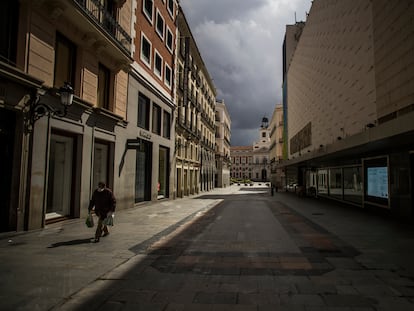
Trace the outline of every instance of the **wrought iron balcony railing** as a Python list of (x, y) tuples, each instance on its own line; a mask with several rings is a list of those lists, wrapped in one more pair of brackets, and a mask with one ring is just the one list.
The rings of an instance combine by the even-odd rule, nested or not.
[(132, 40), (128, 34), (120, 25), (112, 15), (103, 5), (99, 0), (73, 0), (83, 9), (85, 13), (102, 27), (111, 37), (115, 39), (122, 48), (129, 54)]

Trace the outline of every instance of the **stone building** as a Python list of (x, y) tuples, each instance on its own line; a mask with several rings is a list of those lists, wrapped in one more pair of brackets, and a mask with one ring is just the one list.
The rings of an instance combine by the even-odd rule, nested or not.
[(267, 118), (263, 117), (261, 126), (258, 131), (259, 139), (250, 146), (231, 146), (230, 151), (231, 160), (232, 164), (231, 169), (231, 177), (239, 179), (248, 179), (252, 181), (269, 182), (271, 177), (270, 148), (271, 144), (269, 123)]
[(123, 159), (123, 166), (122, 171), (131, 177), (123, 180), (122, 187), (125, 197), (136, 203), (174, 197), (174, 174), (173, 163), (175, 155), (174, 150), (174, 114), (176, 110), (174, 73), (175, 69), (176, 31), (175, 23), (178, 12), (178, 2), (173, 0), (163, 1), (142, 0), (133, 2), (133, 43), (132, 50), (133, 62), (129, 73), (128, 88), (128, 122), (125, 132), (125, 136), (119, 139), (119, 145), (126, 147), (118, 149)]
[(275, 106), (269, 126), (270, 130), (270, 137), (269, 156), (271, 168), (271, 175), (270, 180), (275, 187), (282, 188), (285, 184), (285, 178), (283, 169), (279, 167), (279, 165), (283, 159), (283, 144), (284, 142), (283, 137), (284, 127), (283, 108), (280, 104)]
[(231, 178), (238, 179), (252, 179), (253, 175), (252, 174), (253, 152), (253, 146), (230, 146), (231, 168), (231, 173), (230, 171)]
[(253, 143), (253, 157), (251, 165), (252, 173), (252, 180), (255, 181), (264, 181), (262, 182), (270, 181), (270, 174), (271, 170), (270, 161), (270, 153), (269, 155), (270, 147), (270, 131), (268, 119), (269, 118), (263, 117), (261, 126), (259, 129), (259, 139)]
[[(323, 196), (366, 207), (376, 207), (388, 209), (394, 214), (407, 218), (413, 214), (414, 142), (414, 90), (412, 83), (414, 76), (414, 44), (412, 16), (414, 16), (414, 3), (410, 1), (362, 0), (342, 1), (314, 0), (305, 25), (297, 37), (286, 34), (285, 42), (284, 103), (287, 112), (287, 160), (281, 165), (287, 172), (287, 182), (294, 182), (304, 187), (309, 194)], [(297, 40), (289, 63), (287, 48), (289, 40)]]
[(216, 89), (201, 56), (182, 9), (180, 7), (177, 19), (178, 43), (176, 57), (176, 92), (177, 108), (175, 112), (175, 163), (174, 167), (176, 175), (175, 190), (176, 196), (181, 197), (209, 190), (214, 188), (215, 166), (215, 117)]
[[(131, 53), (133, 43), (131, 35), (132, 1), (53, 0), (38, 1), (2, 1), (0, 6), (2, 37), (0, 67), (0, 139), (2, 146), (0, 153), (1, 188), (0, 231), (15, 231), (36, 229), (55, 221), (86, 215), (91, 193), (99, 180), (105, 181), (118, 195), (121, 208), (133, 204), (122, 193), (124, 178), (128, 177), (120, 167), (122, 159), (118, 150), (118, 144), (125, 145), (117, 139), (122, 137), (128, 122), (127, 101), (128, 69), (132, 62)], [(69, 83), (74, 91), (73, 105), (62, 107), (61, 100), (66, 91), (60, 88)]]
[(216, 126), (215, 134), (216, 148), (215, 158), (216, 164), (215, 187), (225, 187), (230, 185), (230, 170), (231, 164), (230, 155), (231, 121), (229, 113), (225, 104), (223, 100), (216, 102), (215, 120)]

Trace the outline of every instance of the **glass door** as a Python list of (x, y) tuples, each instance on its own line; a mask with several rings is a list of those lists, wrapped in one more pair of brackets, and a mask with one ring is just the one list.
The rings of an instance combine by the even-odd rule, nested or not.
[(46, 220), (57, 217), (68, 216), (71, 214), (71, 205), (73, 161), (74, 138), (56, 134), (52, 134), (50, 144), (49, 166), (48, 181), (47, 206), (46, 209)]
[(136, 168), (135, 191), (135, 203), (151, 200), (151, 191), (152, 159), (152, 143), (140, 139), (139, 147), (136, 151)]
[(108, 169), (109, 165), (109, 145), (104, 143), (95, 142), (94, 151), (94, 156), (93, 179), (93, 189), (97, 188), (100, 181), (104, 182), (109, 187)]

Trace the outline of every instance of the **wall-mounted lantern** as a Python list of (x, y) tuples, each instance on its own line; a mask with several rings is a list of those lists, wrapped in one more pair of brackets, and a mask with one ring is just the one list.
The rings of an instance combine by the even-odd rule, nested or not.
[(70, 84), (66, 83), (59, 89), (61, 104), (63, 107), (63, 111), (57, 109), (49, 105), (40, 102), (42, 96), (46, 95), (46, 91), (42, 89), (37, 90), (36, 95), (31, 98), (29, 104), (25, 108), (24, 126), (27, 133), (31, 133), (33, 130), (35, 122), (44, 116), (55, 116), (62, 117), (66, 116), (68, 108), (72, 105), (73, 101), (73, 89)]

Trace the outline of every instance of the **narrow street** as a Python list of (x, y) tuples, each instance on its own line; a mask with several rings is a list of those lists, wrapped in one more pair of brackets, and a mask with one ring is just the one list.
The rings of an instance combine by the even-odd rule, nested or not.
[[(170, 201), (168, 207), (158, 204), (117, 213), (118, 222), (109, 237), (96, 244), (81, 243), (80, 235), (88, 232), (83, 223), (72, 224), (47, 236), (48, 229), (42, 232), (46, 240), (39, 241), (40, 232), (16, 236), (13, 243), (23, 243), (13, 247), (2, 240), (1, 264), (2, 282), (1, 288), (2, 302), (1, 310), (169, 310), (357, 310), (411, 310), (414, 306), (414, 253), (413, 249), (414, 231), (411, 226), (395, 222), (387, 217), (330, 201), (300, 198), (290, 193), (276, 193), (272, 197), (267, 187), (232, 186), (225, 190), (215, 190), (211, 193), (188, 199)], [(31, 270), (18, 267), (24, 263), (10, 261), (16, 251), (27, 254), (26, 259), (32, 261)], [(24, 292), (23, 280), (30, 281), (31, 288), (37, 284), (37, 295)], [(68, 239), (75, 227), (79, 230), (77, 239)], [(47, 299), (41, 299), (43, 293), (48, 293)]]

